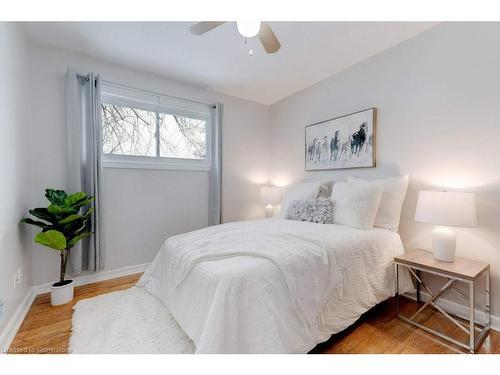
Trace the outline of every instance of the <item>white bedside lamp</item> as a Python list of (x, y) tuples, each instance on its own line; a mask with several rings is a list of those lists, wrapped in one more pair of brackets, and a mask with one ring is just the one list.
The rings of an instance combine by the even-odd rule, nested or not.
[(446, 227), (475, 227), (477, 224), (475, 198), (473, 193), (451, 192), (427, 191), (419, 191), (415, 217), (415, 221), (445, 226), (434, 228), (432, 232), (432, 242), (434, 258), (442, 261), (453, 262), (456, 248), (456, 237), (455, 232)]
[(260, 193), (260, 202), (265, 205), (266, 217), (272, 217), (274, 213), (274, 205), (281, 203), (281, 199), (282, 191), (279, 187), (262, 187)]

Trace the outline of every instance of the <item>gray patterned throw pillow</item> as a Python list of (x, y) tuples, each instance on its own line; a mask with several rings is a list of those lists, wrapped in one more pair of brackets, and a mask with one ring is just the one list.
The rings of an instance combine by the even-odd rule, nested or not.
[(300, 200), (292, 201), (288, 207), (286, 214), (286, 219), (291, 220), (314, 222), (314, 223), (331, 224), (333, 223), (333, 204), (332, 199), (321, 197), (316, 199)]
[(322, 182), (319, 188), (319, 192), (318, 193), (317, 198), (323, 197), (324, 198), (329, 198), (331, 197), (332, 187), (332, 182), (328, 181), (324, 181), (326, 182)]

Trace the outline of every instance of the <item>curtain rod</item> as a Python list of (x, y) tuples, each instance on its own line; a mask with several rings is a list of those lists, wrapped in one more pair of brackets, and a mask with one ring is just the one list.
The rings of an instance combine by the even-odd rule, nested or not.
[(84, 75), (77, 73), (76, 74), (76, 78), (79, 79), (85, 79), (83, 80), (88, 81), (89, 79), (89, 75)]
[(189, 99), (184, 98), (166, 94), (160, 93), (145, 89), (141, 89), (134, 87), (122, 84), (121, 84), (106, 80), (101, 80), (103, 83), (114, 86), (133, 90), (150, 94), (157, 96), (161, 96), (170, 98), (178, 100), (185, 101), (193, 103), (207, 106), (211, 108), (215, 108), (215, 105), (212, 103), (207, 103)]
[[(123, 84), (121, 84), (106, 80), (101, 80), (103, 83), (114, 86), (133, 90), (150, 94), (157, 96), (162, 96), (178, 100), (185, 101), (193, 103), (207, 106), (211, 108), (217, 107), (212, 103), (207, 103), (189, 99), (179, 97), (171, 95), (160, 93), (145, 89), (141, 89)], [(76, 74), (77, 79), (85, 79), (87, 82), (89, 79), (89, 74), (85, 75), (77, 73)]]

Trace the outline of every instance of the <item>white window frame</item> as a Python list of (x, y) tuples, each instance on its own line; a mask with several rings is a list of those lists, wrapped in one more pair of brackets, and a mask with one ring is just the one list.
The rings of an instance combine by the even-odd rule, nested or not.
[[(152, 169), (183, 170), (194, 171), (210, 171), (211, 167), (212, 143), (212, 114), (209, 105), (200, 104), (186, 100), (178, 99), (137, 89), (130, 88), (115, 84), (104, 82), (102, 86), (101, 101), (102, 103), (161, 113), (186, 117), (195, 119), (205, 121), (206, 131), (206, 159), (195, 159), (164, 157), (160, 156), (159, 144), (156, 140), (156, 152), (157, 156), (144, 156), (109, 154), (102, 153), (102, 164), (103, 168)], [(159, 133), (159, 124), (157, 120), (156, 127), (156, 132)]]

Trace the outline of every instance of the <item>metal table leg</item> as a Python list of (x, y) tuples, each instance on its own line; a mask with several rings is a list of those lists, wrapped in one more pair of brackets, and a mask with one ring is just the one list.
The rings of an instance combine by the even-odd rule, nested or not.
[(419, 278), (421, 277), (420, 272), (421, 271), (417, 270), (416, 273), (418, 277), (416, 280), (416, 293), (417, 303), (420, 303), (421, 299), (420, 298), (420, 285)]
[(469, 282), (469, 337), (469, 350), (472, 355), (475, 351), (475, 335), (474, 308), (474, 282)]
[(475, 341), (475, 351), (479, 346), (483, 340), (488, 334), (490, 329), (490, 273), (489, 268), (485, 274), (485, 306), (484, 310), (485, 314), (485, 320), (484, 325), (482, 329), (474, 328), (480, 331), (479, 335)]
[(486, 283), (485, 292), (485, 315), (486, 319), (485, 323), (488, 328), (489, 328), (490, 324), (490, 271), (489, 268), (486, 274), (486, 278), (485, 283)]
[(399, 317), (399, 264), (396, 264), (396, 307), (397, 317)]

